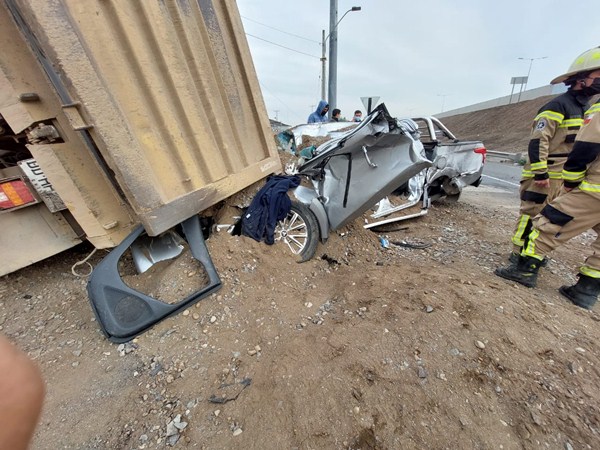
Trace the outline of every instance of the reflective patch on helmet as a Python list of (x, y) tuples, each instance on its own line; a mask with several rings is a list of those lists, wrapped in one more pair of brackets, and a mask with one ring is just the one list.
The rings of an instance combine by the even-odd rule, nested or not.
[(537, 122), (536, 126), (536, 130), (540, 131), (544, 129), (545, 128), (547, 124), (546, 119), (542, 118)]

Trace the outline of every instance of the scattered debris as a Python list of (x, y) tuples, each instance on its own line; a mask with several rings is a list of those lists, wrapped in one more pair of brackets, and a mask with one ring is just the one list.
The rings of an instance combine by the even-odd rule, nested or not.
[(384, 248), (390, 248), (390, 244), (388, 240), (388, 239), (385, 238), (380, 236), (379, 239), (380, 243), (383, 249)]
[(166, 431), (166, 443), (170, 446), (174, 446), (178, 441), (180, 437), (180, 433), (187, 427), (188, 423), (181, 421), (181, 414), (177, 414), (168, 424), (167, 422)]
[(400, 247), (412, 249), (423, 249), (431, 247), (432, 244), (428, 243), (419, 243), (421, 242), (410, 243), (403, 240), (401, 241), (391, 241), (390, 243), (395, 246)]
[(117, 350), (120, 356), (124, 356), (132, 352), (138, 348), (138, 345), (132, 342), (126, 342), (128, 343), (120, 344), (118, 345)]
[[(250, 378), (243, 378), (240, 382), (227, 384), (223, 384), (218, 388), (229, 390), (238, 390), (235, 394), (227, 396), (226, 392), (219, 396), (212, 394), (208, 400), (208, 401), (212, 403), (223, 404), (232, 401), (236, 400), (244, 389), (251, 385), (252, 379)], [(232, 387), (234, 389), (228, 389)]]

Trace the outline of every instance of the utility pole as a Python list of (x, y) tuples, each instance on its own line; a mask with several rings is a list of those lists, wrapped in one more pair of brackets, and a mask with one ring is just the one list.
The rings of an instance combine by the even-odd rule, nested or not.
[(322, 47), (321, 66), (322, 64), (321, 71), (321, 98), (322, 100), (326, 99), (326, 43), (325, 30), (322, 30)]
[(332, 110), (337, 107), (337, 32), (338, 0), (330, 0), (330, 16), (329, 37), (330, 41), (329, 50), (329, 77), (328, 102), (330, 106), (328, 116), (331, 118)]
[(337, 28), (339, 24), (349, 12), (361, 11), (362, 7), (354, 6), (344, 13), (340, 19), (337, 19), (338, 15), (337, 6), (339, 1), (335, 0), (330, 0), (330, 26), (329, 33), (325, 38), (325, 32), (323, 29), (322, 46), (322, 58), (321, 95), (322, 99), (325, 100), (325, 64), (326, 60), (325, 53), (325, 45), (328, 39), (330, 39), (329, 58), (329, 80), (327, 101), (330, 106), (328, 115), (331, 119), (332, 110), (337, 107)]

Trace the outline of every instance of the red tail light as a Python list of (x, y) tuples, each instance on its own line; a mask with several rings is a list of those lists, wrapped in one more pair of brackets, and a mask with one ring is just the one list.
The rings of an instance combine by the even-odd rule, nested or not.
[(23, 180), (19, 179), (1, 182), (0, 183), (0, 210), (4, 210), (18, 207), (26, 205), (30, 203), (36, 203), (37, 201)]
[(483, 161), (481, 162), (485, 163), (487, 149), (484, 147), (479, 147), (474, 149), (474, 153), (481, 154), (483, 159)]

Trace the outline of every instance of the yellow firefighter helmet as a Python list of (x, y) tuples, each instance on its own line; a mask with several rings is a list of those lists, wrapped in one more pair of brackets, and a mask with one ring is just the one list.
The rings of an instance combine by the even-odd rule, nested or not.
[(576, 58), (569, 68), (568, 72), (555, 78), (551, 82), (551, 84), (557, 84), (565, 81), (572, 76), (582, 72), (588, 72), (600, 69), (600, 46), (591, 49), (583, 53)]

